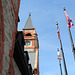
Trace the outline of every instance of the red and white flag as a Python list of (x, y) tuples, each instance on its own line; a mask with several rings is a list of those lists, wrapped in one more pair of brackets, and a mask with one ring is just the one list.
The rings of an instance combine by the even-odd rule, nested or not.
[(74, 24), (69, 16), (66, 12), (65, 10), (65, 13), (67, 21), (68, 27), (71, 28), (71, 26), (75, 25)]
[(60, 60), (62, 60), (62, 57), (60, 52), (58, 51), (57, 53), (59, 61)]
[(60, 35), (59, 30), (58, 28), (57, 33), (58, 38), (60, 41)]

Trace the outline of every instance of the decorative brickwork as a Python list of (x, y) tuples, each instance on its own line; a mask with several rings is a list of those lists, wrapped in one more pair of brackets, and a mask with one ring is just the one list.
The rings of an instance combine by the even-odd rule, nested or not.
[(15, 37), (17, 30), (18, 15), (20, 3), (20, 0), (0, 0), (0, 75), (15, 75), (14, 67), (13, 60), (13, 56), (15, 41)]
[(13, 55), (15, 42), (15, 37), (17, 30), (17, 26), (18, 18), (18, 14), (19, 10), (20, 0), (17, 0), (18, 5), (17, 3), (18, 7), (17, 10), (14, 5), (15, 5), (13, 1), (14, 0), (11, 0), (11, 1), (15, 15), (15, 27), (12, 37), (13, 35), (13, 39), (12, 50), (11, 49), (9, 53), (10, 59), (9, 68), (8, 73), (5, 74), (10, 75), (15, 75), (14, 71), (13, 60)]

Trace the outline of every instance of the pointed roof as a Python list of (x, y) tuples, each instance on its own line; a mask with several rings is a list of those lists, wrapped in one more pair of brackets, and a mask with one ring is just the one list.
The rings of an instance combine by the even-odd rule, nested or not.
[(25, 25), (24, 29), (34, 29), (31, 18), (31, 14), (29, 14), (29, 17)]

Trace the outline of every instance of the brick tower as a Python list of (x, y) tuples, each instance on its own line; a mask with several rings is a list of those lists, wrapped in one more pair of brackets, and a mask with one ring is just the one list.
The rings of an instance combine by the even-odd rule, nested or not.
[(29, 58), (29, 65), (31, 62), (31, 64), (33, 71), (33, 75), (39, 75), (39, 48), (38, 37), (36, 36), (38, 36), (34, 27), (33, 26), (31, 18), (31, 14), (29, 14), (29, 16), (24, 28), (23, 31), (25, 42), (24, 51), (28, 51), (29, 56), (30, 60)]

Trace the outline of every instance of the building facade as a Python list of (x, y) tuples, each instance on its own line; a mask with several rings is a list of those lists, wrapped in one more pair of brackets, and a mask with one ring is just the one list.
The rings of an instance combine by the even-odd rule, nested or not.
[[(34, 29), (32, 23), (31, 19), (31, 17), (30, 15), (27, 23), (22, 33), (22, 30), (21, 32), (17, 32), (17, 27), (19, 19), (18, 15), (20, 3), (20, 0), (0, 0), (0, 75), (31, 75), (36, 74), (34, 75), (39, 75), (39, 57), (38, 59), (39, 51), (39, 47), (37, 34), (35, 30), (35, 27)], [(25, 39), (25, 43), (24, 41)]]
[[(22, 31), (17, 31), (16, 39), (15, 40), (14, 54), (13, 54), (13, 58), (15, 62), (14, 68), (16, 71), (15, 71), (15, 75), (34, 75), (32, 74), (32, 67), (31, 67), (31, 64), (29, 64), (29, 56), (27, 51), (24, 51), (24, 45), (25, 45), (24, 36), (23, 36), (23, 32)], [(18, 68), (18, 70), (16, 68)], [(19, 71), (18, 71), (19, 70)]]
[(24, 51), (28, 51), (30, 61), (29, 59), (29, 64), (30, 62), (32, 67), (33, 73), (33, 75), (39, 75), (39, 47), (38, 36), (34, 27), (33, 26), (31, 18), (31, 17), (30, 13), (27, 21), (23, 30), (24, 38), (25, 42)]
[(0, 75), (15, 75), (17, 71), (17, 75), (20, 75), (20, 72), (17, 66), (15, 61), (14, 60), (13, 56), (15, 43), (15, 38), (17, 31), (18, 16), (20, 1), (21, 0), (0, 0)]

